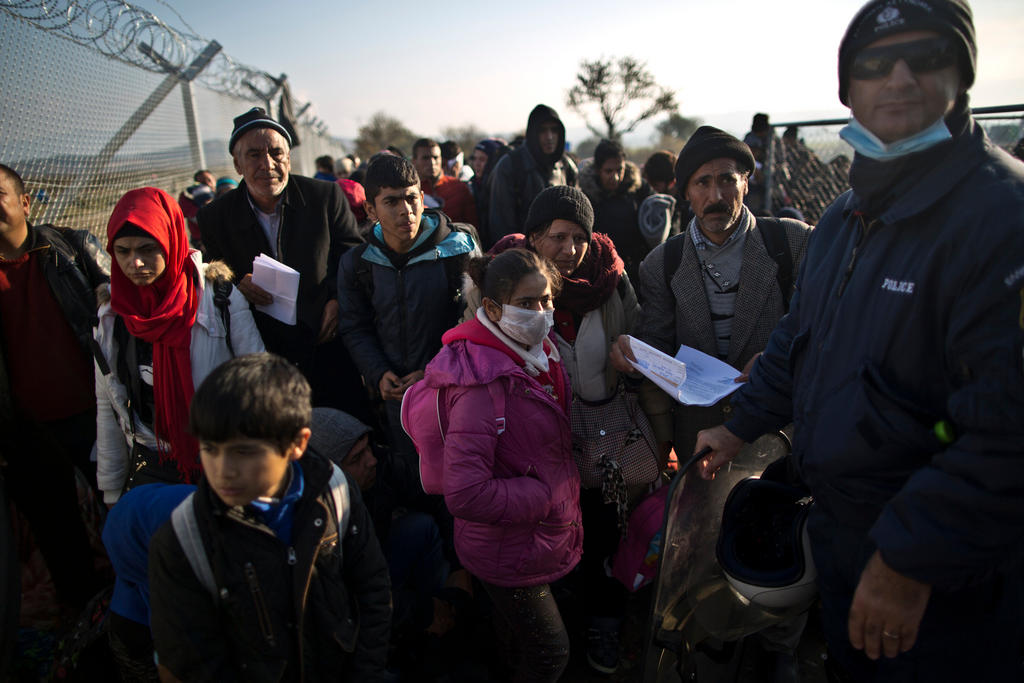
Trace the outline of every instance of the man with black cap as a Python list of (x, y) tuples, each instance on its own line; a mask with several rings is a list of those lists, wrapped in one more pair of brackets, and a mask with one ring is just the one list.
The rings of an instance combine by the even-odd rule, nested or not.
[(259, 108), (254, 108), (235, 118), (228, 146), (237, 172), (244, 177), (240, 185), (201, 209), (197, 217), (209, 260), (223, 259), (235, 273), (237, 287), (252, 305), (269, 304), (272, 296), (252, 282), (253, 259), (262, 252), (300, 272), (297, 303), (297, 325), (287, 325), (256, 310), (254, 316), (267, 349), (281, 355), (298, 365), (313, 387), (315, 405), (331, 405), (359, 415), (365, 414), (364, 395), (359, 377), (337, 333), (338, 304), (334, 285), (341, 254), (361, 241), (354, 216), (339, 185), (289, 173), (291, 138), (287, 128)]
[[(644, 300), (639, 339), (673, 356), (682, 344), (720, 358), (738, 369), (744, 369), (765, 346), (772, 330), (785, 312), (797, 270), (806, 248), (810, 227), (796, 220), (755, 217), (743, 202), (755, 161), (747, 145), (732, 135), (711, 126), (702, 126), (693, 134), (680, 153), (675, 166), (676, 181), (694, 216), (684, 231), (652, 250), (640, 266), (640, 289)], [(644, 405), (666, 452), (671, 441), (677, 453), (691, 453), (698, 430), (722, 423), (730, 411), (728, 398), (709, 408), (677, 405), (665, 392), (652, 392)], [(621, 354), (630, 355), (627, 338), (622, 337), (613, 350), (613, 361), (622, 372), (634, 371)]]
[(555, 109), (539, 103), (530, 113), (524, 143), (499, 161), (490, 175), (490, 201), (487, 234), (481, 234), (484, 249), (488, 249), (503, 236), (514, 233), (522, 233), (528, 210), (534, 198), (546, 187), (562, 185), (577, 187), (577, 167), (565, 152), (565, 128)]
[(976, 50), (971, 10), (963, 0), (876, 0), (865, 5), (850, 24), (839, 50), (839, 99), (852, 109), (851, 122), (840, 134), (856, 151), (850, 174), (851, 188), (824, 213), (811, 241), (791, 307), (733, 402), (733, 416), (726, 425), (699, 434), (697, 446), (715, 449), (701, 466), (706, 477), (734, 456), (741, 444), (792, 420), (796, 427), (792, 465), (816, 498), (808, 522), (831, 658), (856, 681), (1019, 681), (1024, 572), (1021, 566), (1024, 528), (1024, 167), (993, 145), (969, 114), (967, 90), (973, 84)]

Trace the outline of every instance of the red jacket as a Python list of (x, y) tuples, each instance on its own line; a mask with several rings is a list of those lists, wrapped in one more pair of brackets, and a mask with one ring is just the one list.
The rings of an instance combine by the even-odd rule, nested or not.
[(454, 221), (468, 223), (476, 227), (478, 223), (475, 202), (467, 184), (451, 176), (442, 175), (433, 185), (428, 181), (421, 181), (422, 189), (425, 194), (430, 194), (442, 200), (444, 204), (439, 208)]

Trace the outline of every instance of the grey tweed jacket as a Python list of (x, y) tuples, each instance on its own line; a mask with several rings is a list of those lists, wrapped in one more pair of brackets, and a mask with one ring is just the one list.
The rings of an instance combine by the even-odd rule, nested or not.
[[(651, 251), (640, 266), (640, 282), (643, 304), (639, 337), (647, 343), (673, 356), (682, 343), (712, 355), (718, 355), (707, 295), (700, 270), (700, 261), (687, 229), (672, 239), (685, 240), (680, 263), (667, 289), (664, 277), (664, 243)], [(768, 254), (759, 228), (755, 227), (745, 241), (738, 293), (736, 297), (732, 331), (726, 362), (740, 370), (757, 353), (763, 350), (773, 329), (784, 314), (784, 300), (776, 279), (778, 266)], [(730, 410), (728, 398), (709, 408), (687, 407), (679, 405), (666, 394), (650, 385), (643, 393), (645, 410), (651, 418), (660, 441), (673, 440), (678, 456), (683, 457), (691, 451), (698, 430), (723, 423), (729, 416)], [(781, 219), (785, 228), (793, 264), (793, 282), (805, 252), (811, 228), (804, 223), (790, 219)]]

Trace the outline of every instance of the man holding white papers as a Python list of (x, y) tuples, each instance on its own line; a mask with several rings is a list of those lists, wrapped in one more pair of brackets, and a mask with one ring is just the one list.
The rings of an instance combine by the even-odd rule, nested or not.
[(336, 339), (337, 309), (334, 285), (341, 253), (361, 242), (355, 218), (338, 184), (290, 174), (291, 137), (287, 129), (258, 107), (235, 118), (229, 145), (235, 168), (244, 178), (239, 186), (204, 207), (197, 216), (209, 258), (227, 262), (238, 278), (236, 286), (252, 305), (269, 305), (273, 298), (252, 282), (253, 262), (262, 253), (296, 270), (300, 276), (297, 299), (297, 323), (291, 326), (258, 311), (253, 313), (267, 349), (281, 355), (298, 365), (312, 385), (315, 405), (327, 405), (362, 415), (365, 402), (357, 374), (340, 340)]
[[(792, 285), (810, 233), (809, 225), (790, 219), (757, 218), (742, 204), (755, 163), (749, 148), (737, 138), (711, 126), (701, 126), (681, 150), (675, 167), (676, 179), (694, 215), (686, 231), (655, 248), (640, 265), (640, 287), (643, 298), (640, 339), (672, 357), (683, 344), (720, 359), (742, 371), (766, 345), (770, 332), (786, 311)], [(646, 392), (645, 406), (660, 442), (672, 442), (678, 455), (692, 454), (698, 430), (722, 423), (731, 411), (727, 397), (711, 407), (681, 406), (661, 390)], [(612, 360), (621, 371), (634, 371), (622, 355), (632, 356), (627, 340), (621, 337), (612, 352)]]

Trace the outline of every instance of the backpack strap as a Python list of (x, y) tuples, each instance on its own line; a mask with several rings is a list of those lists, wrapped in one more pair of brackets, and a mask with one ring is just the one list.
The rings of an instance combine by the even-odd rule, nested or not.
[(332, 474), (329, 481), (332, 499), (335, 510), (338, 529), (339, 541), (338, 546), (341, 550), (341, 539), (347, 534), (351, 513), (350, 496), (347, 478), (344, 473), (337, 465), (332, 463)]
[(352, 249), (356, 252), (354, 256), (355, 264), (354, 276), (356, 285), (363, 293), (368, 304), (373, 301), (372, 300), (374, 290), (373, 275), (369, 262), (364, 259), (363, 255), (368, 247), (368, 243), (363, 242)]
[(171, 517), (172, 527), (186, 557), (197, 579), (216, 601), (218, 597), (217, 587), (213, 572), (200, 532), (194, 508), (194, 502), (195, 492), (188, 495), (172, 512)]
[[(131, 336), (122, 317), (117, 314), (113, 326), (113, 336), (118, 350), (115, 361), (115, 368), (116, 376), (126, 389), (130, 403), (128, 413), (134, 423), (134, 410), (132, 406), (139, 407), (142, 403), (142, 381), (139, 369), (138, 350), (138, 340)], [(132, 430), (134, 434), (134, 424)]]
[(578, 173), (575, 165), (569, 157), (563, 154), (562, 161), (565, 168), (566, 185), (572, 187), (577, 187)]
[(663, 276), (666, 289), (671, 293), (671, 281), (681, 262), (686, 230), (681, 233), (670, 238), (664, 242), (663, 261)]
[(90, 340), (90, 347), (93, 356), (98, 368), (103, 376), (107, 376), (110, 374), (111, 370), (105, 355), (97, 340), (93, 336)]
[(783, 299), (784, 312), (788, 313), (793, 281), (793, 262), (784, 223), (776, 218), (762, 218), (757, 219), (756, 224), (762, 236), (768, 254), (778, 266), (776, 277)]
[(231, 316), (229, 308), (230, 302), (230, 296), (233, 286), (230, 280), (225, 278), (217, 278), (212, 281), (214, 292), (214, 303), (220, 312), (222, 320), (226, 333), (226, 344), (232, 358), (236, 356), (233, 346), (231, 334)]

